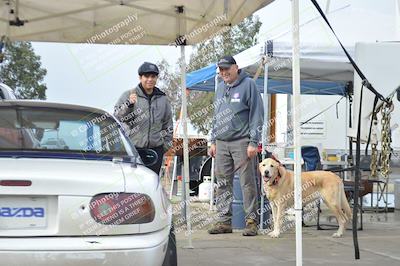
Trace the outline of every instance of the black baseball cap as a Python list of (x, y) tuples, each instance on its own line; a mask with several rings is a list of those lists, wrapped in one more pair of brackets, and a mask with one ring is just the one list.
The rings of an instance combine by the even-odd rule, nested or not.
[(159, 74), (159, 70), (156, 64), (145, 62), (139, 67), (138, 72), (138, 73), (140, 76), (144, 74), (154, 74), (158, 75)]
[(230, 68), (232, 65), (237, 64), (236, 61), (233, 56), (228, 55), (223, 57), (218, 61), (218, 64), (217, 62), (218, 67), (223, 68)]

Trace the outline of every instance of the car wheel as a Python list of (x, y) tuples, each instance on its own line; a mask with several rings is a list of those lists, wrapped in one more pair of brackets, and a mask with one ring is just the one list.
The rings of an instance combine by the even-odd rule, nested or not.
[(176, 240), (174, 228), (173, 224), (172, 223), (171, 227), (167, 249), (163, 264), (161, 265), (164, 266), (177, 266), (177, 255)]

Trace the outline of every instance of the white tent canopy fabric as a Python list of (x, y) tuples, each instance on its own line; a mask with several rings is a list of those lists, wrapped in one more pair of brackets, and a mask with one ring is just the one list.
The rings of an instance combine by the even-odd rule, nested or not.
[[(352, 1), (338, 1), (330, 10), (327, 16), (332, 26), (351, 56), (355, 59), (355, 47), (358, 42), (400, 41), (400, 28), (397, 20), (399, 15), (396, 11), (396, 5), (399, 1), (391, 0), (384, 3), (369, 1), (354, 0)], [(309, 20), (300, 22), (300, 70), (301, 79), (323, 80), (330, 81), (352, 81), (354, 77), (354, 72), (352, 67), (339, 44), (329, 29), (325, 22), (313, 7), (315, 16)], [(269, 68), (269, 76), (272, 78), (291, 78), (292, 74), (291, 63), (293, 42), (291, 28), (289, 27), (282, 33), (269, 38), (273, 41), (273, 50), (272, 54), (273, 58), (279, 58), (283, 60), (272, 61)]]
[[(349, 81), (353, 79), (353, 68), (342, 50), (339, 46), (326, 46), (324, 45), (316, 46), (310, 43), (302, 43), (300, 46), (300, 53), (301, 79), (312, 80), (335, 81)], [(290, 62), (292, 57), (290, 49), (292, 44), (284, 42), (273, 42), (273, 47), (269, 64), (269, 75), (271, 78), (286, 79), (290, 79), (292, 76), (292, 66)], [(350, 54), (354, 54), (354, 47), (349, 47)]]
[[(0, 34), (5, 35), (12, 40), (78, 43), (142, 44), (161, 45), (173, 44), (178, 36), (185, 36), (186, 44), (195, 44), (208, 38), (219, 31), (223, 30), (226, 26), (235, 25), (254, 12), (272, 2), (273, 0), (232, 1), (216, 0), (111, 0), (77, 0), (59, 1), (37, 0), (12, 0), (0, 2)], [(184, 14), (179, 16), (179, 9), (182, 5)], [(183, 38), (178, 44), (183, 43)]]
[[(348, 81), (353, 80), (353, 69), (347, 58), (344, 54), (340, 47), (328, 46), (318, 46), (308, 43), (302, 43), (300, 48), (301, 79), (312, 80), (337, 81)], [(272, 41), (272, 47), (270, 57), (267, 62), (269, 69), (269, 77), (279, 79), (291, 79), (292, 75), (292, 69), (291, 60), (292, 56), (291, 47), (291, 43), (285, 42), (279, 42)], [(234, 56), (238, 64), (239, 68), (244, 68), (251, 73), (255, 73), (267, 51), (266, 44), (258, 44)], [(354, 54), (354, 47), (349, 47), (350, 54)]]
[[(350, 54), (354, 59), (356, 42), (396, 41), (400, 41), (400, 28), (398, 22), (400, 16), (396, 11), (396, 5), (397, 1), (392, 0), (385, 3), (385, 8), (394, 7), (390, 12), (384, 12), (370, 8), (366, 8), (363, 1), (347, 1), (335, 3), (327, 15), (328, 19)], [(329, 32), (326, 24), (315, 10), (315, 15), (307, 21), (300, 21), (300, 70), (301, 79), (333, 81), (351, 81), (354, 77), (353, 68), (333, 35)], [(279, 79), (292, 79), (292, 36), (291, 25), (288, 25), (282, 32), (262, 41), (272, 41), (272, 58), (268, 62), (269, 67), (268, 77)], [(266, 50), (263, 42), (235, 56), (240, 68), (244, 68), (251, 73), (255, 73), (262, 57)], [(377, 7), (381, 7), (380, 3), (376, 3)]]

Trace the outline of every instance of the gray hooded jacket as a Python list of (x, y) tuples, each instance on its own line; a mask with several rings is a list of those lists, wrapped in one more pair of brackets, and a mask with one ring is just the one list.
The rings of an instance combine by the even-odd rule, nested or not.
[(257, 146), (261, 138), (264, 110), (261, 96), (257, 89), (255, 81), (249, 77), (242, 71), (241, 71), (237, 80), (233, 84), (228, 85), (223, 82), (219, 83), (217, 89), (215, 97), (213, 123), (211, 135), (211, 142), (215, 144), (215, 140), (231, 141), (243, 138), (248, 137), (252, 146)]
[(137, 100), (135, 104), (130, 104), (129, 99), (130, 95), (133, 91), (129, 90), (123, 93), (115, 106), (114, 115), (124, 126), (127, 131), (129, 137), (133, 143), (137, 148), (151, 148), (163, 146), (165, 151), (172, 147), (173, 129), (173, 125), (171, 107), (167, 97), (162, 91), (155, 87), (151, 100), (142, 90), (138, 85), (134, 90), (137, 95)]

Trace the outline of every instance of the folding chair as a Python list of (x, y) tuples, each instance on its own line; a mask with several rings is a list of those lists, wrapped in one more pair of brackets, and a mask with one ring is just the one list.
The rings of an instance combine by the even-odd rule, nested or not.
[(318, 148), (313, 146), (302, 146), (301, 150), (301, 154), (304, 162), (304, 170), (307, 171), (311, 171), (320, 170), (322, 169), (321, 160), (319, 153)]

